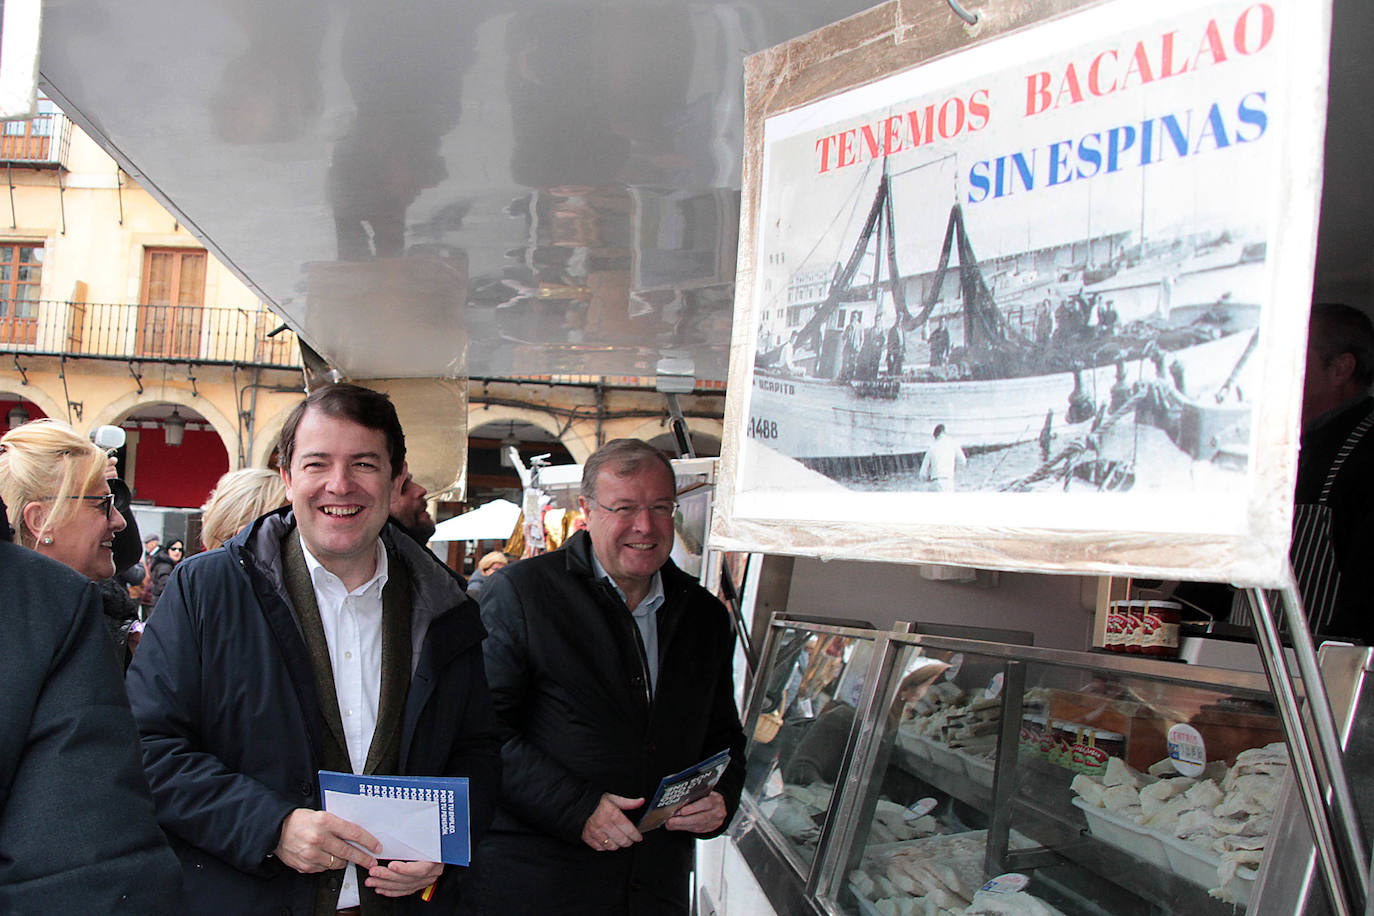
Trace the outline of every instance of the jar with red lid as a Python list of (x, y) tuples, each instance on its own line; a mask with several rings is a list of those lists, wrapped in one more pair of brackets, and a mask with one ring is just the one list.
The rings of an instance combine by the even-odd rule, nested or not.
[(1124, 735), (1099, 729), (1086, 729), (1073, 749), (1073, 769), (1078, 772), (1099, 777), (1104, 772), (1109, 758), (1124, 756)]
[(1127, 618), (1123, 625), (1124, 629), (1121, 643), (1123, 652), (1138, 654), (1142, 652), (1143, 639), (1144, 615), (1142, 605), (1146, 602), (1138, 601), (1123, 602), (1127, 607)]
[(1114, 601), (1109, 603), (1103, 646), (1107, 651), (1118, 652), (1124, 651), (1124, 641), (1128, 618), (1128, 602), (1122, 601)]
[(1144, 654), (1159, 657), (1177, 658), (1179, 650), (1179, 629), (1181, 621), (1181, 604), (1177, 602), (1153, 600), (1141, 602), (1142, 608), (1141, 622), (1142, 626), (1140, 651)]

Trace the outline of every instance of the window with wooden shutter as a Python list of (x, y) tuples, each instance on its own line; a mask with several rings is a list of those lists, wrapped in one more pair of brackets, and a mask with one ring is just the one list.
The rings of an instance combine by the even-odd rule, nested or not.
[(207, 253), (202, 249), (146, 248), (145, 252), (138, 334), (139, 355), (191, 358), (199, 357)]

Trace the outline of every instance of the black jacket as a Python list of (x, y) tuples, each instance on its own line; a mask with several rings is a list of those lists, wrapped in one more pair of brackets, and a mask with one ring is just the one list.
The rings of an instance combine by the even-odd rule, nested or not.
[(579, 531), (558, 551), (517, 562), (485, 583), (481, 615), (490, 635), (484, 648), (493, 698), (504, 729), (502, 798), (492, 831), (474, 863), (474, 892), (466, 910), (502, 916), (513, 913), (685, 913), (694, 836), (659, 828), (629, 850), (609, 853), (594, 852), (579, 839), (603, 792), (649, 800), (662, 777), (686, 768), (725, 748), (734, 759), (718, 786), (732, 816), (742, 787), (744, 738), (732, 695), (733, 630), (723, 605), (669, 561), (661, 570), (666, 600), (657, 617), (661, 659), (656, 692), (648, 700), (640, 641), (631, 615), (614, 589), (593, 579), (590, 536)]
[(171, 557), (166, 548), (164, 547), (156, 551), (149, 563), (149, 593), (151, 597), (151, 603), (155, 605), (165, 589), (168, 580), (172, 571), (179, 562)]
[(181, 871), (157, 823), (138, 755), (138, 740), (107, 635), (97, 586), (70, 568), (17, 545), (0, 542), (0, 591), (4, 596), (5, 631), (0, 643), (0, 838), (0, 913), (132, 913), (158, 915), (181, 912)]
[[(161, 822), (182, 862), (191, 912), (311, 914), (317, 877), (298, 874), (269, 856), (277, 844), (283, 819), (296, 807), (319, 808), (318, 774), (323, 730), (309, 659), (283, 584), (279, 549), (295, 522), (289, 508), (265, 515), (222, 547), (179, 563), (147, 628), (128, 675), (128, 691), (142, 738), (144, 761)], [(483, 670), (481, 644), (484, 633), (475, 607), (455, 580), (437, 568), (437, 560), (390, 525), (382, 535), (392, 558), (405, 564), (412, 583), (412, 626), (417, 639), (426, 623), (423, 641), (417, 648), (401, 738), (399, 774), (469, 776), (471, 837), (478, 842), (489, 823), (499, 776), (499, 745)], [(413, 896), (402, 899), (397, 912), (439, 912), (454, 899), (463, 868), (449, 867), (440, 882), (434, 907)]]

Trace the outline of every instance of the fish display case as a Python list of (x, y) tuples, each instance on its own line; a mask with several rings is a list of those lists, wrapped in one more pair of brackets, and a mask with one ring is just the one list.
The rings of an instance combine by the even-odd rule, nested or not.
[[(749, 711), (746, 792), (731, 837), (777, 913), (882, 916), (914, 914), (1213, 914), (1302, 912), (1317, 887), (1300, 804), (1296, 804), (1282, 732), (1264, 675), (1135, 656), (1038, 648), (1006, 643), (775, 618)], [(1328, 649), (1323, 665), (1361, 682), (1369, 649)], [(1348, 727), (1359, 688), (1349, 690)]]

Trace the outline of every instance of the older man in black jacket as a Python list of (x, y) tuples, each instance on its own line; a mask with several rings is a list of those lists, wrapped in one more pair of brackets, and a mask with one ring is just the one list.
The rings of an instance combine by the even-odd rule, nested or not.
[[(482, 598), (482, 616), (490, 634), (484, 650), (494, 703), (505, 730), (502, 794), (496, 819), (474, 862), (473, 886), (464, 899), (465, 912), (491, 914), (594, 914), (598, 916), (687, 913), (694, 839), (722, 832), (737, 806), (743, 779), (743, 736), (733, 698), (731, 625), (723, 605), (667, 559), (674, 539), (675, 481), (671, 466), (657, 451), (637, 440), (615, 440), (599, 450), (585, 463), (581, 504), (589, 525), (560, 550), (519, 562), (489, 582)], [(732, 759), (714, 793), (683, 808), (660, 829), (641, 834), (635, 826), (659, 780), (728, 748)]]
[[(482, 628), (475, 605), (432, 555), (386, 521), (392, 498), (406, 476), (404, 439), (394, 409), (384, 396), (350, 384), (317, 389), (286, 421), (279, 449), (291, 507), (262, 517), (224, 546), (177, 565), (130, 670), (128, 687), (159, 818), (183, 864), (190, 913), (317, 914), (361, 910), (361, 914), (444, 912), (456, 897), (456, 876), (435, 862), (377, 862), (375, 837), (320, 808), (317, 771), (468, 777), (472, 841), (477, 842), (489, 822), (499, 774), (498, 740), (481, 655)], [(422, 903), (423, 889), (437, 882), (433, 904)]]

